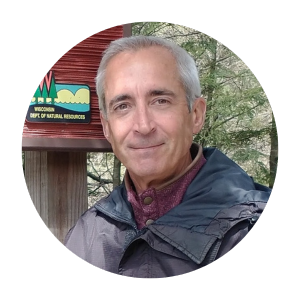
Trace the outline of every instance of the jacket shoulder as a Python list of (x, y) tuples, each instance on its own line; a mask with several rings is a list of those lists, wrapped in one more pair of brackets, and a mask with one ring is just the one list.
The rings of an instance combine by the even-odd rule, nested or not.
[(76, 222), (74, 226), (70, 229), (65, 238), (65, 243), (64, 241), (65, 246), (70, 247), (73, 242), (74, 237), (79, 237), (83, 238), (88, 239), (88, 233), (95, 225), (97, 214), (98, 214), (96, 209), (95, 206), (93, 206), (82, 214)]

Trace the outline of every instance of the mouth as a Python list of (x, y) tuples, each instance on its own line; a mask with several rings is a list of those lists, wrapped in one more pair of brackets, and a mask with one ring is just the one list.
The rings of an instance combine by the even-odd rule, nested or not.
[(150, 150), (158, 148), (164, 144), (162, 143), (158, 144), (150, 145), (137, 146), (134, 146), (130, 147), (131, 149), (136, 150)]

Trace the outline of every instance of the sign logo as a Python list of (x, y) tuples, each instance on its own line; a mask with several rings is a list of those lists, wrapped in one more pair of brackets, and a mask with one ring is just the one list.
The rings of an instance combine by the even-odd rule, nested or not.
[(38, 87), (31, 101), (26, 117), (27, 121), (32, 122), (75, 123), (90, 123), (90, 91), (89, 86), (85, 85), (65, 84), (56, 84), (53, 71), (49, 71)]

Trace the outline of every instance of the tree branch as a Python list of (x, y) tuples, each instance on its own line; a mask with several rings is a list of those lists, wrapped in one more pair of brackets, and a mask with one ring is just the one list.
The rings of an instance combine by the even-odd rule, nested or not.
[(87, 174), (87, 176), (96, 181), (100, 183), (101, 184), (111, 184), (114, 182), (111, 180), (107, 179), (103, 179), (99, 176), (97, 176), (92, 173), (88, 171)]
[(238, 113), (226, 119), (218, 124), (214, 123), (215, 124), (216, 124), (215, 126), (211, 126), (210, 130), (213, 130), (221, 126), (231, 120), (239, 116), (244, 114), (248, 111), (250, 111), (254, 109), (259, 106), (261, 105), (259, 104), (256, 105), (247, 110), (243, 111), (240, 113)]

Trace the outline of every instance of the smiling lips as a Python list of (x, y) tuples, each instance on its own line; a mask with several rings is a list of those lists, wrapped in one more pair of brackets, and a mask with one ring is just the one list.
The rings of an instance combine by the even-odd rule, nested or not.
[(158, 147), (164, 144), (163, 143), (152, 145), (150, 145), (133, 146), (128, 147), (134, 150), (142, 150), (153, 149)]

